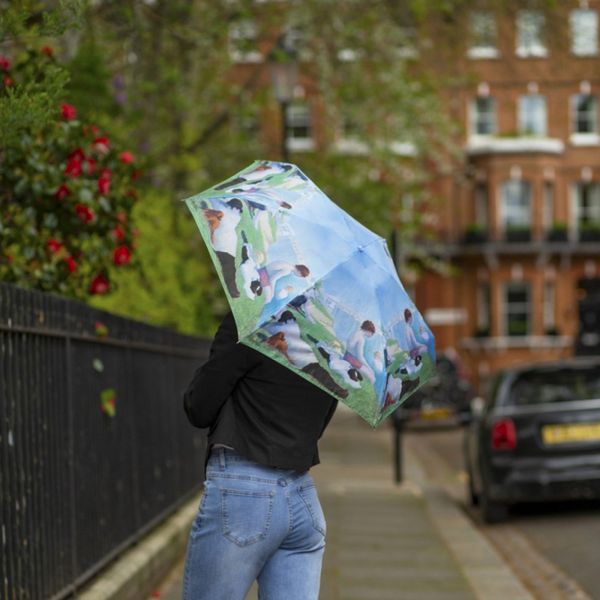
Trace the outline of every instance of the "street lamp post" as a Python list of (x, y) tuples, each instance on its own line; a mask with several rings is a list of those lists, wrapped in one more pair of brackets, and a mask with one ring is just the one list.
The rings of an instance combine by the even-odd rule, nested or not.
[(288, 134), (287, 116), (290, 103), (293, 99), (297, 78), (298, 64), (296, 52), (290, 46), (286, 41), (285, 37), (281, 36), (271, 51), (268, 57), (268, 61), (271, 77), (273, 93), (280, 106), (281, 118), (282, 122), (281, 129), (281, 153), (283, 162), (289, 162), (289, 152), (287, 140)]

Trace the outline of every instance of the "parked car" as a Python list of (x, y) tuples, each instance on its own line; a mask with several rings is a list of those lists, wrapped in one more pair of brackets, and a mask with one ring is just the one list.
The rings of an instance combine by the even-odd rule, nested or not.
[(485, 521), (495, 522), (507, 519), (509, 506), (514, 503), (527, 501), (560, 500), (576, 498), (600, 498), (600, 356), (508, 369), (499, 373), (492, 381), (486, 399), (478, 398), (473, 401), (470, 422), (465, 431), (465, 454), (469, 496), (472, 504), (479, 504)]
[(436, 366), (436, 374), (425, 384), (404, 402), (398, 410), (395, 416), (403, 418), (407, 422), (420, 425), (439, 424), (456, 424), (462, 421), (463, 415), (469, 411), (470, 401), (474, 395), (472, 386), (461, 368), (458, 358), (448, 354), (442, 354), (437, 357)]

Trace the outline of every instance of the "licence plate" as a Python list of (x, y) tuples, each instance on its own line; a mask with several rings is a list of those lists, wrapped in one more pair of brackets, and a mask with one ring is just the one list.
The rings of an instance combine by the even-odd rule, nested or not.
[(449, 417), (451, 413), (448, 408), (426, 408), (421, 410), (421, 417), (425, 419), (437, 420), (438, 419), (444, 419)]
[(600, 441), (600, 422), (592, 423), (565, 424), (547, 425), (543, 426), (542, 431), (542, 438), (545, 445), (553, 445), (567, 443), (594, 441)]

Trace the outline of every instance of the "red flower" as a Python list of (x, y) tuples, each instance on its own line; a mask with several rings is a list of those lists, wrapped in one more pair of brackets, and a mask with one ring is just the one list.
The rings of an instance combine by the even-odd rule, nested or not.
[(116, 241), (123, 241), (125, 238), (125, 233), (123, 229), (120, 225), (117, 225), (111, 232), (111, 234), (115, 240)]
[(77, 204), (75, 207), (75, 211), (78, 217), (83, 223), (87, 224), (93, 221), (95, 217), (93, 210), (89, 207), (85, 205), (81, 204)]
[(9, 87), (13, 85), (13, 83), (14, 83), (12, 78), (8, 76), (6, 76), (3, 78), (3, 82), (6, 87)]
[(77, 268), (77, 264), (72, 256), (67, 256), (64, 260), (67, 266), (68, 272), (73, 273)]
[(109, 193), (110, 183), (110, 179), (102, 176), (98, 179), (97, 183), (98, 191), (101, 195), (106, 195)]
[(142, 171), (138, 169), (132, 173), (132, 178), (133, 180), (137, 180), (142, 175)]
[(121, 223), (126, 223), (127, 221), (127, 215), (125, 212), (121, 211), (119, 211), (116, 216), (117, 220)]
[(11, 66), (11, 62), (9, 58), (4, 55), (0, 55), (0, 70), (4, 71), (6, 72), (10, 70)]
[(128, 247), (123, 245), (116, 248), (113, 253), (113, 260), (114, 264), (118, 266), (120, 265), (129, 264), (131, 257), (131, 252)]
[(103, 275), (98, 275), (91, 281), (89, 290), (91, 294), (96, 295), (102, 295), (108, 292), (110, 288), (109, 280)]
[(110, 142), (108, 137), (102, 136), (104, 137), (98, 137), (94, 139), (93, 143), (94, 147), (99, 153), (104, 154), (108, 153), (109, 147)]
[(71, 152), (68, 156), (69, 161), (70, 160), (76, 160), (80, 162), (84, 160), (85, 159), (85, 155), (82, 149), (81, 148), (77, 148)]
[(48, 250), (53, 254), (57, 254), (61, 250), (63, 246), (62, 243), (57, 240), (53, 238), (52, 238), (48, 240), (47, 245)]
[(51, 57), (54, 55), (54, 51), (52, 47), (48, 46), (44, 46), (41, 50), (41, 53), (49, 57)]
[(129, 164), (134, 162), (134, 156), (131, 152), (127, 151), (126, 151), (119, 153), (119, 159), (125, 164)]
[(71, 158), (68, 162), (65, 168), (65, 174), (72, 177), (76, 177), (80, 175), (82, 170), (82, 165), (81, 161), (76, 158)]
[(70, 194), (70, 190), (67, 185), (62, 184), (64, 185), (60, 185), (56, 192), (55, 191), (54, 196), (58, 201), (62, 200)]
[(96, 169), (96, 161), (92, 158), (87, 158), (85, 162), (86, 166), (86, 173), (89, 175), (95, 174), (94, 173)]
[(70, 104), (64, 103), (61, 106), (61, 114), (63, 118), (68, 121), (76, 118), (77, 112), (74, 106)]

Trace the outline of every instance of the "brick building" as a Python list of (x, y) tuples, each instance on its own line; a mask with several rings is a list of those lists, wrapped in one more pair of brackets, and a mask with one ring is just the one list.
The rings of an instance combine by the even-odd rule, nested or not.
[(455, 91), (453, 108), (463, 124), (467, 177), (458, 183), (447, 181), (441, 184), (449, 201), (441, 216), (440, 251), (459, 272), (451, 279), (428, 274), (417, 283), (416, 301), (428, 316), (440, 348), (453, 347), (459, 351), (477, 382), (500, 367), (520, 362), (532, 362), (569, 356), (575, 352), (596, 352), (600, 329), (600, 140), (598, 120), (598, 97), (600, 93), (598, 31), (599, 1), (562, 3), (554, 14), (525, 9), (499, 17), (491, 12), (474, 12), (469, 15), (469, 42), (456, 69), (472, 75), (470, 83)]
[[(458, 84), (447, 92), (449, 114), (462, 125), (466, 172), (436, 180), (436, 193), (445, 200), (436, 208), (439, 242), (434, 252), (453, 267), (454, 277), (426, 273), (410, 285), (413, 297), (435, 333), (439, 350), (456, 349), (476, 384), (504, 365), (566, 357), (578, 350), (595, 353), (600, 346), (600, 135), (598, 107), (600, 92), (600, 59), (598, 33), (600, 0), (567, 0), (554, 9), (534, 10), (524, 1), (513, 11), (474, 10), (458, 19), (465, 34), (450, 57), (440, 58), (435, 49), (415, 58), (429, 67), (451, 71)], [(294, 153), (318, 150), (321, 113), (309, 81), (301, 79), (294, 102), (287, 113), (288, 148)], [(252, 46), (255, 31), (250, 22), (232, 32), (232, 40)], [(236, 57), (239, 69), (250, 69), (252, 63), (262, 61), (265, 53), (252, 51)], [(271, 118), (263, 131), (266, 141), (276, 148), (279, 124)], [(339, 152), (360, 153), (360, 145), (342, 137), (338, 142)]]

